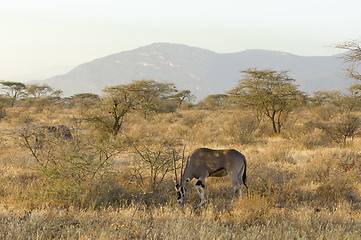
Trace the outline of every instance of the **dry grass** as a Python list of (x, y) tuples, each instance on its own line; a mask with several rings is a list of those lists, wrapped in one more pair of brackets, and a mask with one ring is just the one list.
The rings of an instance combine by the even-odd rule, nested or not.
[[(353, 144), (346, 147), (328, 145), (322, 134), (314, 130), (310, 133), (289, 129), (289, 132), (300, 133), (291, 137), (271, 137), (260, 134), (251, 141), (237, 142), (225, 130), (226, 125), (234, 122), (236, 111), (200, 111), (192, 110), (175, 113), (157, 115), (147, 119), (132, 114), (126, 126), (127, 132), (132, 138), (139, 139), (168, 140), (187, 145), (187, 155), (196, 147), (235, 148), (243, 153), (247, 159), (249, 192), (241, 199), (231, 204), (232, 188), (227, 177), (207, 180), (207, 194), (208, 202), (203, 208), (198, 208), (199, 199), (194, 190), (190, 190), (187, 203), (182, 206), (176, 205), (171, 174), (167, 175), (158, 192), (142, 194), (131, 175), (132, 159), (131, 148), (126, 148), (114, 158), (110, 169), (93, 180), (86, 191), (78, 192), (76, 198), (66, 199), (54, 199), (53, 195), (49, 195), (48, 183), (39, 172), (31, 155), (22, 148), (15, 133), (29, 122), (63, 123), (74, 124), (71, 120), (76, 113), (74, 109), (63, 110), (56, 114), (46, 111), (16, 115), (25, 109), (15, 109), (10, 110), (5, 119), (0, 122), (0, 239), (359, 239), (361, 235), (361, 190), (360, 139), (354, 139)], [(81, 124), (78, 131), (87, 131), (87, 126)], [(247, 119), (239, 118), (246, 123), (250, 123)], [(241, 137), (245, 131), (239, 131)], [(314, 136), (317, 141), (311, 141)]]
[(22, 210), (11, 210), (0, 207), (0, 231), (3, 239), (143, 239), (358, 239), (361, 233), (359, 219), (360, 215), (351, 215), (348, 204), (340, 204), (334, 211), (322, 210), (317, 212), (307, 207), (299, 207), (292, 210), (270, 208), (267, 202), (264, 198), (258, 196), (244, 200), (222, 209), (212, 204), (208, 204), (205, 208), (199, 210), (187, 205), (183, 207), (168, 204), (155, 208), (148, 208), (142, 205), (114, 208), (107, 208), (95, 210), (61, 209), (46, 207), (30, 211)]

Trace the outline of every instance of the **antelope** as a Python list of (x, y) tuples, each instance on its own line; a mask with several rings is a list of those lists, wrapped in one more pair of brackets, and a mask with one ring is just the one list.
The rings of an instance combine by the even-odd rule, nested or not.
[[(178, 196), (177, 200), (179, 204), (182, 204), (184, 200), (189, 182), (194, 178), (198, 180), (194, 186), (201, 200), (200, 207), (206, 202), (205, 197), (205, 181), (207, 177), (221, 177), (229, 175), (234, 191), (232, 202), (237, 198), (240, 192), (242, 198), (242, 194), (241, 183), (243, 183), (247, 189), (246, 180), (246, 160), (243, 154), (234, 149), (216, 150), (205, 148), (198, 148), (188, 158), (185, 168), (181, 176), (180, 182), (178, 182), (176, 168), (174, 158), (175, 179), (176, 189)], [(183, 159), (182, 160), (182, 171), (183, 169)], [(184, 159), (184, 148), (183, 150), (183, 157)]]

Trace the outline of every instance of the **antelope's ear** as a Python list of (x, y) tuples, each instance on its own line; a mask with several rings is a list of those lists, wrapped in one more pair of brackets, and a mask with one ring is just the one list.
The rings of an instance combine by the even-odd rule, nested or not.
[(189, 178), (188, 178), (186, 179), (186, 183), (188, 183), (192, 180)]

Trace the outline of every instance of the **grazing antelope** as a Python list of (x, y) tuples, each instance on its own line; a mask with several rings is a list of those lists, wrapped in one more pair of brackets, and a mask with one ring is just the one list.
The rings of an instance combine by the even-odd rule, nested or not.
[[(243, 154), (233, 149), (221, 150), (214, 150), (206, 148), (198, 148), (189, 156), (183, 174), (181, 171), (181, 179), (178, 183), (177, 175), (175, 166), (175, 177), (176, 189), (178, 196), (178, 203), (182, 203), (186, 194), (188, 183), (194, 178), (199, 179), (194, 186), (201, 199), (200, 207), (205, 203), (205, 179), (208, 177), (221, 177), (229, 175), (234, 191), (232, 202), (238, 195), (240, 191), (242, 196), (241, 182), (248, 188), (246, 184), (246, 160)], [(182, 171), (183, 169), (183, 158), (182, 160)], [(175, 165), (175, 158), (174, 160), (174, 167)]]

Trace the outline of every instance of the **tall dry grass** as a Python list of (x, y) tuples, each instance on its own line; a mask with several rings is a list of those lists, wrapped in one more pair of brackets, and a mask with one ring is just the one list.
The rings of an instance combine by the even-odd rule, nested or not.
[[(271, 136), (262, 133), (263, 125), (257, 125), (252, 138), (239, 142), (230, 132), (239, 133), (238, 139), (248, 132), (242, 126), (251, 126), (248, 117), (239, 117), (240, 111), (220, 111), (190, 110), (151, 116), (145, 119), (135, 114), (130, 116), (124, 128), (131, 139), (146, 139), (147, 144), (161, 140), (178, 143), (176, 147), (186, 145), (186, 155), (198, 147), (225, 148), (234, 148), (242, 152), (247, 158), (248, 192), (244, 191), (243, 198), (231, 203), (232, 187), (228, 177), (206, 179), (207, 205), (198, 209), (199, 198), (194, 190), (190, 189), (187, 202), (181, 206), (177, 204), (171, 174), (167, 174), (158, 191), (145, 193), (141, 191), (131, 173), (134, 150), (131, 145), (123, 146), (121, 153), (113, 157), (108, 169), (101, 173), (89, 183), (88, 188), (74, 193), (74, 198), (56, 198), (49, 191), (49, 184), (39, 172), (30, 153), (24, 149), (15, 133), (24, 126), (30, 123), (64, 124), (74, 126), (80, 131), (88, 132), (90, 128), (83, 123), (73, 122), (77, 113), (76, 109), (63, 109), (56, 114), (46, 111), (34, 111), (15, 108), (7, 112), (7, 116), (0, 121), (0, 239), (7, 239), (358, 239), (361, 235), (361, 186), (360, 139), (354, 139), (353, 143), (345, 147), (330, 142), (317, 130), (305, 131), (307, 126), (298, 123), (290, 125), (283, 136)], [(234, 129), (227, 128), (231, 123)], [(67, 185), (58, 185), (60, 189)]]
[(196, 209), (188, 205), (181, 207), (172, 204), (168, 204), (155, 208), (148, 208), (142, 205), (122, 206), (118, 208), (103, 208), (95, 210), (76, 209), (72, 208), (64, 209), (45, 207), (28, 211), (20, 209), (12, 210), (0, 207), (0, 236), (4, 239), (358, 239), (361, 233), (359, 219), (360, 215), (351, 215), (348, 204), (339, 204), (334, 211), (322, 210), (317, 212), (305, 206), (301, 206), (293, 209), (275, 209), (269, 206), (264, 197), (254, 196), (227, 207), (221, 208), (212, 203), (201, 209)]

